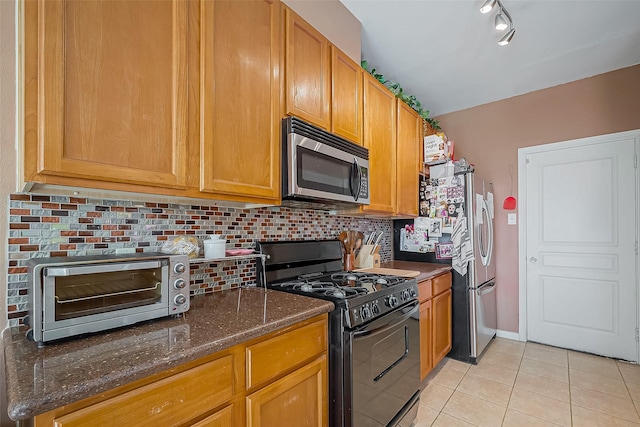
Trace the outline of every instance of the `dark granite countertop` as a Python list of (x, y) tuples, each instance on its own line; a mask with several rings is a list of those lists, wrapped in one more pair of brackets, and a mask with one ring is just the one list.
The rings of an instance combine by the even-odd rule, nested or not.
[(418, 282), (429, 279), (450, 271), (452, 268), (450, 264), (429, 263), (408, 261), (397, 261), (390, 261), (381, 263), (381, 268), (388, 268), (406, 270), (419, 271), (420, 275), (415, 278)]
[(158, 319), (111, 331), (49, 344), (41, 348), (24, 337), (25, 327), (10, 328), (3, 331), (9, 416), (15, 420), (23, 420), (59, 407), (172, 368), (329, 311), (334, 310), (333, 302), (275, 291), (251, 288), (224, 291), (192, 298), (190, 310), (182, 317)]

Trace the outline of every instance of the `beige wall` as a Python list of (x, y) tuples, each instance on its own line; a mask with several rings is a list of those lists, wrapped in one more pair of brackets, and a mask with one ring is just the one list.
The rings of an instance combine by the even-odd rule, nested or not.
[(494, 185), (496, 200), (496, 241), (495, 248), (497, 272), (498, 330), (517, 332), (519, 327), (518, 310), (519, 299), (518, 286), (518, 226), (507, 225), (507, 211), (502, 209), (502, 202), (510, 193), (509, 163), (513, 165), (514, 176), (513, 191), (517, 199), (517, 152), (518, 148), (636, 129), (640, 129), (640, 65), (631, 67), (566, 84), (487, 104), (437, 117), (449, 138), (455, 140), (455, 158), (464, 157), (476, 166), (476, 170)]
[(284, 0), (282, 1), (321, 33), (342, 51), (359, 64), (361, 60), (361, 22), (338, 0)]
[[(7, 268), (6, 259), (8, 219), (8, 194), (15, 191), (16, 164), (15, 139), (16, 99), (15, 95), (16, 85), (16, 45), (15, 41), (16, 1), (0, 0), (0, 59), (0, 112), (0, 272), (0, 330), (4, 329), (7, 324), (6, 297), (7, 291)], [(0, 353), (0, 426), (15, 425), (8, 419), (6, 409), (7, 405), (4, 369), (4, 355)]]
[(6, 304), (7, 282), (7, 267), (6, 260), (8, 217), (8, 195), (15, 191), (16, 181), (15, 125), (16, 115), (16, 75), (15, 71), (16, 61), (15, 24), (16, 19), (15, 14), (16, 4), (12, 1), (0, 1), (0, 58), (3, 58), (0, 62), (0, 268), (2, 272), (0, 276), (0, 330), (5, 328), (7, 321)]

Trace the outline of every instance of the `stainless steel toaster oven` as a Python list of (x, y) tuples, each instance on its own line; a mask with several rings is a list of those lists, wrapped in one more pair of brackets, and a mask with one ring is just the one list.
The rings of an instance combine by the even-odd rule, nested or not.
[(174, 255), (159, 253), (139, 253), (137, 254), (72, 257), (37, 258), (29, 260), (27, 264), (32, 285), (29, 311), (29, 315), (25, 322), (30, 326), (28, 337), (40, 343), (67, 337), (129, 325), (142, 321), (186, 312), (189, 308), (189, 264), (187, 255)]

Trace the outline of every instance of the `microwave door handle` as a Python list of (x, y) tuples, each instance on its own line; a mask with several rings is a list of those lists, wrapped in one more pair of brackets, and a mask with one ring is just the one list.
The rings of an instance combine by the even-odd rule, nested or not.
[[(351, 188), (352, 195), (354, 196), (354, 200), (357, 201), (360, 195), (361, 189), (361, 179), (362, 181), (361, 171), (356, 157), (354, 160), (353, 166), (355, 170), (355, 175), (356, 179), (355, 186), (355, 192), (353, 188)], [(351, 183), (350, 181), (350, 185), (351, 187)]]

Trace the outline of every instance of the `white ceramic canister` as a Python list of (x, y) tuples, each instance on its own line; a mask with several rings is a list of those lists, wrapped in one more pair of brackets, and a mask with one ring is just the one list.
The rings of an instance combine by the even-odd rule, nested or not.
[(225, 256), (226, 240), (222, 239), (209, 239), (204, 241), (204, 254), (206, 259), (213, 259), (226, 257)]

